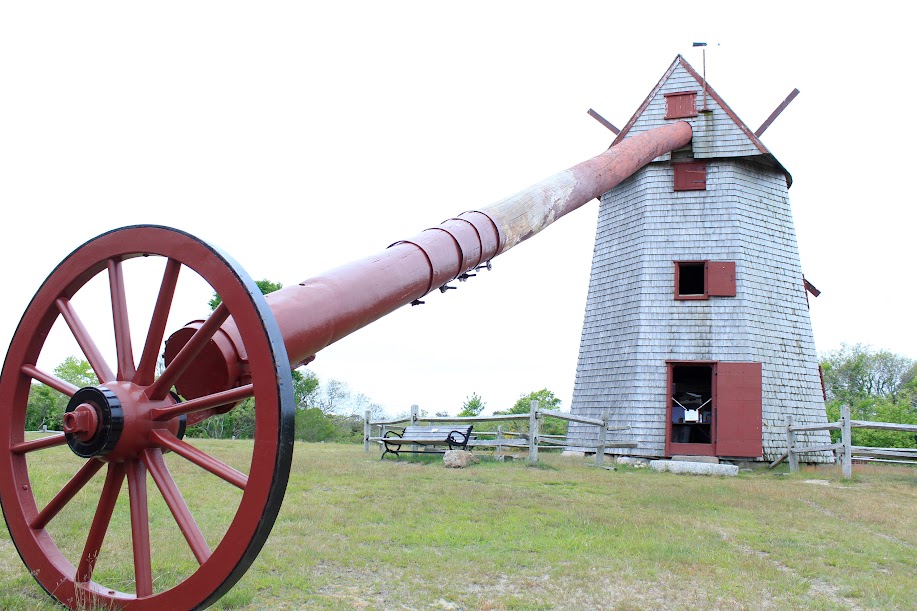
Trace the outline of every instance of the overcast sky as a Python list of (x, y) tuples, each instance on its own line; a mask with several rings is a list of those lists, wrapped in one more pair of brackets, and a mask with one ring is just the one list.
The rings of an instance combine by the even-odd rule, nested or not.
[[(220, 2), (4, 3), (0, 16), (0, 197), (4, 211), (2, 256), (6, 288), (0, 307), (0, 344), (6, 347), (31, 296), (57, 263), (81, 243), (112, 228), (141, 223), (171, 225), (212, 242), (232, 255), (252, 276), (290, 284), (375, 252), (467, 209), (482, 207), (605, 150), (614, 136), (585, 113), (591, 107), (617, 126), (623, 126), (679, 53), (700, 72), (703, 58), (692, 42), (705, 41), (708, 82), (753, 130), (796, 87), (802, 92), (761, 139), (795, 178), (790, 193), (804, 273), (823, 292), (810, 308), (816, 344), (821, 353), (857, 341), (917, 358), (914, 318), (914, 99), (911, 20), (897, 3), (863, 2), (864, 11), (829, 10), (798, 2), (741, 3), (483, 2), (267, 2)], [(593, 202), (493, 262), (495, 268), (444, 294), (431, 294), (423, 307), (406, 307), (321, 352), (312, 367), (322, 380), (338, 378), (395, 414), (416, 403), (428, 411), (455, 411), (475, 391), (491, 410), (508, 408), (523, 393), (547, 387), (570, 406), (595, 230), (597, 202)], [(47, 359), (61, 361), (68, 349), (49, 346)], [(206, 315), (206, 294), (187, 298)]]

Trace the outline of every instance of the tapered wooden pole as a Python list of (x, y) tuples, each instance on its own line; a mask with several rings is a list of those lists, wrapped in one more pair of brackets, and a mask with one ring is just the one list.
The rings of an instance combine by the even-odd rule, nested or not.
[[(612, 189), (659, 156), (682, 147), (692, 140), (692, 128), (687, 122), (678, 121), (629, 137), (592, 158), (573, 166), (496, 203), (467, 211), (407, 239), (396, 241), (383, 251), (274, 292), (265, 297), (282, 335), (290, 364), (295, 367), (310, 362), (320, 350), (405, 305), (422, 303), (422, 298), (433, 290), (447, 291), (452, 281), (469, 279), (476, 269), (489, 265), (492, 259), (537, 234), (562, 217)], [(220, 372), (242, 370), (243, 355), (234, 353), (233, 346), (242, 346), (238, 330), (231, 319), (222, 324), (221, 332), (229, 338), (209, 360), (197, 359), (177, 386), (186, 399), (214, 393), (227, 388), (197, 388), (190, 380), (221, 380)], [(169, 339), (172, 352), (177, 353), (194, 332), (180, 330)], [(195, 389), (193, 394), (183, 388), (185, 380)], [(228, 388), (238, 384), (230, 379)]]

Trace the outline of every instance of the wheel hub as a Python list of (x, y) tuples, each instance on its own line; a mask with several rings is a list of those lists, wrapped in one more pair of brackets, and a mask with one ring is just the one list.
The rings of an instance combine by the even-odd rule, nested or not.
[(95, 436), (98, 426), (98, 415), (95, 408), (91, 404), (84, 403), (79, 405), (71, 412), (65, 413), (63, 417), (63, 430), (77, 438), (81, 442), (88, 442)]
[(75, 393), (69, 402), (64, 415), (64, 430), (68, 444), (72, 451), (79, 456), (86, 458), (106, 455), (116, 446), (124, 427), (124, 412), (121, 402), (113, 391), (103, 386), (81, 388)]

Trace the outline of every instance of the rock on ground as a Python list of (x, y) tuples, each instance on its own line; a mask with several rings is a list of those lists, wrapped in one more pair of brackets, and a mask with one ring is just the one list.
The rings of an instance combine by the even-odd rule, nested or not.
[(444, 453), (443, 460), (445, 466), (451, 468), (464, 468), (472, 464), (480, 462), (480, 459), (470, 452), (463, 450), (449, 450)]

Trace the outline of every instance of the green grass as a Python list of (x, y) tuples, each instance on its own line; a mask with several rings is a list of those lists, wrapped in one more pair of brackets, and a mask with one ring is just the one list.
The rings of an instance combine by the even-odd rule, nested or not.
[[(762, 469), (733, 478), (688, 476), (621, 468), (616, 471), (586, 467), (586, 460), (547, 455), (537, 469), (519, 461), (497, 462), (487, 459), (465, 470), (445, 469), (438, 459), (410, 458), (378, 461), (378, 450), (366, 455), (358, 445), (298, 444), (284, 506), (267, 544), (248, 573), (215, 607), (227, 609), (782, 609), (917, 609), (917, 469), (886, 466), (857, 467), (855, 480), (844, 482), (832, 466), (791, 475)], [(232, 489), (173, 461), (169, 463), (205, 533), (219, 532), (238, 499)], [(0, 609), (57, 609), (31, 578), (4, 531), (0, 535)], [(154, 575), (158, 584), (179, 581), (194, 565), (185, 545), (169, 535), (175, 530), (167, 510), (155, 504), (150, 511), (155, 541)], [(128, 535), (113, 534), (105, 549), (105, 579), (130, 581)], [(206, 449), (230, 462), (244, 462), (245, 442), (209, 441)], [(60, 524), (58, 537), (71, 537), (80, 548), (79, 528)], [(63, 476), (49, 470), (46, 476), (52, 489)]]

